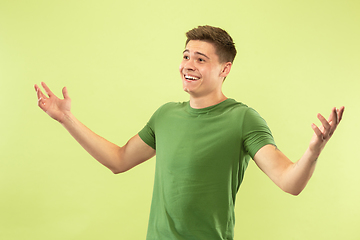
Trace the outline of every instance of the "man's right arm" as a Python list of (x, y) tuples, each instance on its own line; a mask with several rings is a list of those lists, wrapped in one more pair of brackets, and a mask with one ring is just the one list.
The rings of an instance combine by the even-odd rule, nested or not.
[(38, 106), (51, 117), (61, 123), (82, 147), (98, 161), (109, 169), (114, 173), (119, 173), (124, 172), (141, 163), (149, 159), (155, 155), (155, 150), (149, 146), (140, 138), (138, 134), (133, 137), (122, 147), (120, 147), (112, 143), (93, 132), (78, 120), (75, 117), (70, 111), (71, 101), (66, 88), (63, 89), (63, 93), (64, 99), (57, 98), (43, 82), (42, 85), (47, 95), (43, 94), (39, 87), (35, 84), (35, 90), (37, 91), (38, 101)]
[(111, 170), (114, 174), (124, 172), (149, 159), (155, 155), (155, 150), (149, 146), (140, 138), (138, 134), (133, 137), (122, 147), (117, 146), (116, 144), (112, 143), (93, 132), (80, 122), (72, 115), (66, 116), (65, 120), (62, 124), (81, 146), (93, 157), (102, 164)]

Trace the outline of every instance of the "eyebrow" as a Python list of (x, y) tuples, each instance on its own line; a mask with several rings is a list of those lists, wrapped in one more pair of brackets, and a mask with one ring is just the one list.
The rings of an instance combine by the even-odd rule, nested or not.
[[(210, 59), (208, 56), (200, 52), (196, 51), (195, 54), (203, 56), (207, 58), (208, 59)], [(191, 52), (187, 49), (183, 51), (183, 55), (185, 52), (189, 53)]]

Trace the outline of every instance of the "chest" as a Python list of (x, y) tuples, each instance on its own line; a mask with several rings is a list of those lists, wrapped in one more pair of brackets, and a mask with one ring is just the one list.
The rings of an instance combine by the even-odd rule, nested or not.
[(226, 114), (214, 116), (210, 116), (205, 114), (194, 116), (187, 116), (172, 114), (167, 114), (157, 122), (155, 135), (157, 148), (157, 162), (164, 168), (172, 172), (181, 170), (195, 174), (202, 174), (206, 170), (210, 175), (222, 169), (227, 173), (234, 165), (237, 165), (242, 154), (242, 144), (241, 123), (238, 118)]

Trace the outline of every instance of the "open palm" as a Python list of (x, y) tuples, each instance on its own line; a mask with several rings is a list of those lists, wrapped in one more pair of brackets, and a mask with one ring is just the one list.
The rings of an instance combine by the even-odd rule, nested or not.
[(333, 134), (341, 120), (344, 111), (344, 107), (338, 108), (340, 109), (333, 108), (328, 120), (327, 120), (320, 114), (318, 114), (318, 119), (322, 122), (322, 126), (318, 127), (314, 124), (312, 124), (312, 127), (314, 131), (314, 133), (313, 137), (310, 142), (310, 147), (314, 152), (318, 152), (319, 155), (322, 150), (326, 144)]
[(68, 94), (66, 87), (62, 88), (62, 92), (64, 99), (60, 99), (54, 94), (52, 92), (47, 86), (46, 84), (42, 82), (41, 84), (45, 91), (45, 95), (41, 90), (40, 87), (37, 85), (34, 86), (37, 93), (38, 101), (38, 106), (51, 117), (61, 123), (63, 122), (66, 115), (70, 113), (71, 107), (71, 100)]

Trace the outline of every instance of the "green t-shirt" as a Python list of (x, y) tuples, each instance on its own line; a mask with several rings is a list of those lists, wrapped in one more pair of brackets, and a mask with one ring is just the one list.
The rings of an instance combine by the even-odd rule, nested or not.
[(147, 236), (147, 240), (191, 240), (233, 239), (233, 233), (235, 221), (234, 208), (236, 195), (241, 183), (250, 158), (262, 147), (268, 144), (275, 144), (271, 133), (266, 123), (255, 110), (232, 99), (228, 99), (216, 105), (200, 109), (194, 109), (190, 107), (189, 102), (179, 103), (168, 103), (160, 107), (153, 115), (145, 127), (138, 134), (144, 142), (156, 150), (156, 164), (154, 188)]

